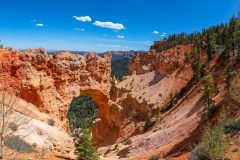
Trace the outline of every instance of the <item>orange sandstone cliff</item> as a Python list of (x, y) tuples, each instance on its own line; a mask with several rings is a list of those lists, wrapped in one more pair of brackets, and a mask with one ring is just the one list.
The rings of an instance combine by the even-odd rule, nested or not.
[[(82, 95), (91, 96), (98, 106), (99, 110), (99, 117), (93, 125), (93, 136), (99, 147), (99, 150), (102, 155), (101, 159), (130, 159), (143, 160), (147, 159), (152, 155), (159, 155), (162, 157), (172, 157), (172, 155), (180, 153), (186, 153), (188, 148), (199, 138), (202, 128), (203, 118), (198, 114), (202, 112), (205, 106), (201, 99), (204, 87), (202, 83), (193, 83), (193, 68), (192, 70), (193, 59), (186, 60), (185, 54), (191, 52), (193, 44), (186, 44), (173, 47), (162, 52), (152, 50), (147, 53), (139, 53), (134, 56), (129, 67), (129, 75), (124, 77), (122, 81), (118, 81), (110, 78), (111, 70), (111, 54), (106, 54), (99, 56), (94, 53), (89, 53), (84, 56), (73, 54), (66, 51), (57, 53), (52, 55), (48, 54), (42, 49), (32, 49), (21, 51), (10, 49), (0, 49), (0, 84), (6, 86), (9, 94), (16, 93), (19, 98), (26, 101), (35, 106), (40, 113), (36, 111), (33, 117), (42, 120), (38, 117), (53, 117), (59, 121), (57, 127), (67, 129), (68, 125), (66, 114), (71, 102), (73, 98)], [(224, 72), (226, 64), (221, 54), (222, 50), (218, 50), (209, 66), (209, 71), (213, 74), (215, 85), (219, 87), (213, 97), (215, 105), (218, 106), (226, 103), (224, 84)], [(206, 52), (203, 50), (201, 61), (203, 65), (206, 60)], [(175, 159), (187, 159), (187, 154), (183, 154)], [(146, 128), (146, 124), (149, 120), (151, 125)], [(165, 108), (171, 103), (171, 107)], [(235, 113), (240, 113), (238, 109)]]
[[(87, 95), (92, 97), (99, 107), (99, 112), (101, 121), (97, 122), (94, 126), (94, 136), (99, 143), (111, 131), (116, 131), (116, 134), (119, 127), (116, 127), (118, 119), (114, 116), (116, 108), (110, 108), (109, 99), (110, 78), (111, 66), (111, 55), (105, 55), (101, 58), (94, 53), (90, 53), (84, 56), (73, 54), (66, 51), (51, 55), (47, 54), (44, 49), (32, 49), (21, 51), (10, 49), (0, 49), (0, 84), (6, 86), (9, 93), (17, 92), (18, 97), (36, 106), (40, 112), (43, 112), (53, 116), (61, 121), (61, 126), (66, 127), (68, 126), (66, 115), (68, 109), (73, 98), (82, 95)], [(118, 135), (113, 135), (113, 137)]]

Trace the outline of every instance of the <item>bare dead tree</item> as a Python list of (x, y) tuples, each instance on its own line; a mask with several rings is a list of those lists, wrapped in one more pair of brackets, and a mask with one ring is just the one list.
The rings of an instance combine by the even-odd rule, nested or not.
[[(6, 151), (4, 143), (9, 137), (15, 135), (18, 131), (22, 130), (26, 130), (30, 127), (28, 125), (31, 119), (26, 115), (29, 115), (31, 111), (32, 110), (28, 108), (28, 106), (22, 104), (21, 108), (19, 108), (20, 101), (17, 95), (8, 94), (7, 91), (7, 87), (2, 86), (4, 87), (0, 88), (0, 159), (6, 159), (6, 157), (10, 157)], [(32, 133), (30, 133), (27, 135), (22, 135), (21, 139), (22, 138), (24, 138), (27, 136)]]

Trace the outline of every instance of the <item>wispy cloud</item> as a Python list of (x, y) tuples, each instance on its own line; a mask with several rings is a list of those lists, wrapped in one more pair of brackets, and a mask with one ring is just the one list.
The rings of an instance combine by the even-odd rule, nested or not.
[(159, 33), (159, 31), (155, 30), (151, 33), (158, 35)]
[(120, 45), (110, 44), (99, 44), (96, 46), (105, 47), (118, 48), (122, 47)]
[(40, 27), (44, 27), (44, 24), (40, 23), (39, 23), (34, 26)]
[(118, 35), (117, 38), (122, 39), (124, 39), (126, 37), (122, 35)]
[(162, 37), (166, 37), (167, 35), (168, 34), (164, 32), (163, 34), (162, 32), (160, 36)]
[(107, 22), (95, 21), (93, 24), (96, 26), (106, 28), (117, 30), (125, 29), (124, 25), (119, 23)]
[(81, 31), (85, 31), (85, 29), (83, 28), (74, 28), (74, 30)]
[(78, 21), (85, 22), (91, 22), (91, 20), (92, 20), (90, 16), (73, 16), (74, 19)]

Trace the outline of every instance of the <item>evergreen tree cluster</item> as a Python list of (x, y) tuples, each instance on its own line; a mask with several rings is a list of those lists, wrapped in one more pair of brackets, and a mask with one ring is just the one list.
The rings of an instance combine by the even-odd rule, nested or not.
[(99, 158), (99, 154), (93, 140), (92, 135), (91, 124), (90, 126), (89, 122), (84, 122), (83, 120), (82, 129), (81, 127), (81, 132), (74, 137), (74, 143), (76, 148), (78, 160), (98, 160)]
[[(162, 43), (162, 45), (158, 46), (153, 45), (150, 49), (154, 49), (160, 52), (181, 44), (194, 44), (203, 48), (207, 47), (208, 55), (208, 59), (211, 60), (212, 56), (216, 51), (216, 45), (223, 45), (227, 51), (232, 51), (236, 50), (240, 52), (240, 22), (239, 18), (233, 17), (232, 16), (229, 23), (225, 24), (224, 23), (207, 28), (202, 30), (202, 32), (197, 32), (189, 34), (185, 33), (175, 34), (170, 35), (162, 40), (162, 42), (166, 42), (167, 43)], [(240, 53), (239, 54), (240, 57)]]
[(127, 75), (128, 75), (128, 71), (130, 60), (130, 58), (124, 58), (122, 59), (112, 60), (112, 64), (111, 67), (112, 65), (111, 77), (115, 76), (116, 79), (121, 80), (122, 80), (123, 77)]
[(192, 50), (192, 54), (194, 58), (193, 70), (194, 72), (194, 79), (198, 82), (200, 81), (201, 77), (201, 58), (200, 60), (201, 49), (200, 47), (194, 46)]
[(67, 117), (69, 121), (71, 131), (75, 131), (74, 130), (79, 128), (83, 128), (86, 122), (87, 123), (92, 124), (93, 122), (97, 117), (98, 109), (96, 104), (92, 99), (91, 97), (85, 96), (79, 96), (81, 97), (77, 97), (72, 100), (70, 107), (67, 114)]
[(91, 97), (85, 96), (79, 96), (81, 97), (74, 98), (72, 102), (68, 111), (67, 115), (68, 121), (69, 119), (70, 128), (74, 136), (74, 143), (76, 148), (76, 152), (78, 159), (79, 160), (97, 160), (99, 159), (99, 155), (92, 136), (92, 127), (93, 121), (97, 118), (98, 110), (97, 106)]
[(211, 74), (207, 75), (204, 79), (204, 90), (202, 98), (206, 105), (208, 110), (211, 110), (213, 106), (213, 102), (211, 98), (211, 94), (213, 93), (214, 89), (213, 78)]
[(191, 54), (185, 52), (185, 56), (187, 61), (192, 58), (194, 58), (193, 68), (195, 81), (199, 82), (201, 78), (201, 72), (202, 68), (201, 61), (201, 51), (206, 49), (207, 53), (207, 57), (206, 66), (208, 66), (214, 55), (217, 51), (218, 47), (225, 49), (221, 56), (224, 56), (227, 63), (226, 72), (226, 88), (229, 90), (231, 83), (230, 84), (231, 76), (231, 69), (233, 65), (233, 60), (237, 60), (240, 61), (240, 19), (236, 17), (232, 17), (228, 23), (224, 24), (224, 23), (207, 28), (202, 30), (202, 32), (197, 32), (189, 34), (183, 33), (170, 35), (161, 41), (160, 45), (154, 45), (149, 49), (154, 49), (160, 52), (181, 44), (194, 44)]

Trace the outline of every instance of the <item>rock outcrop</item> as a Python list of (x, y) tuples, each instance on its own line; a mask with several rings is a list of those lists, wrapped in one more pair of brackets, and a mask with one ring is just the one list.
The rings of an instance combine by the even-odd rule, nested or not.
[(68, 125), (66, 115), (68, 109), (73, 98), (82, 95), (87, 95), (92, 97), (99, 107), (100, 120), (94, 126), (94, 136), (97, 142), (103, 140), (105, 136), (110, 136), (107, 134), (110, 130), (116, 132), (110, 137), (116, 137), (120, 129), (116, 125), (120, 121), (116, 118), (118, 114), (116, 108), (110, 107), (109, 96), (110, 83), (111, 63), (111, 55), (106, 54), (102, 57), (98, 56), (94, 53), (89, 53), (84, 56), (70, 53), (66, 51), (50, 55), (43, 49), (30, 49), (21, 51), (10, 49), (0, 49), (0, 84), (6, 87), (8, 92), (11, 93), (15, 92), (21, 98), (37, 106), (38, 110), (46, 113), (60, 120), (65, 129)]
[(171, 73), (181, 66), (184, 62), (186, 53), (190, 53), (192, 48), (192, 44), (187, 44), (189, 45), (179, 45), (162, 52), (157, 52), (156, 50), (152, 50), (147, 53), (138, 53), (132, 60), (129, 66), (129, 74), (134, 75), (134, 74), (138, 75), (143, 74), (154, 71), (158, 74), (169, 74)]

